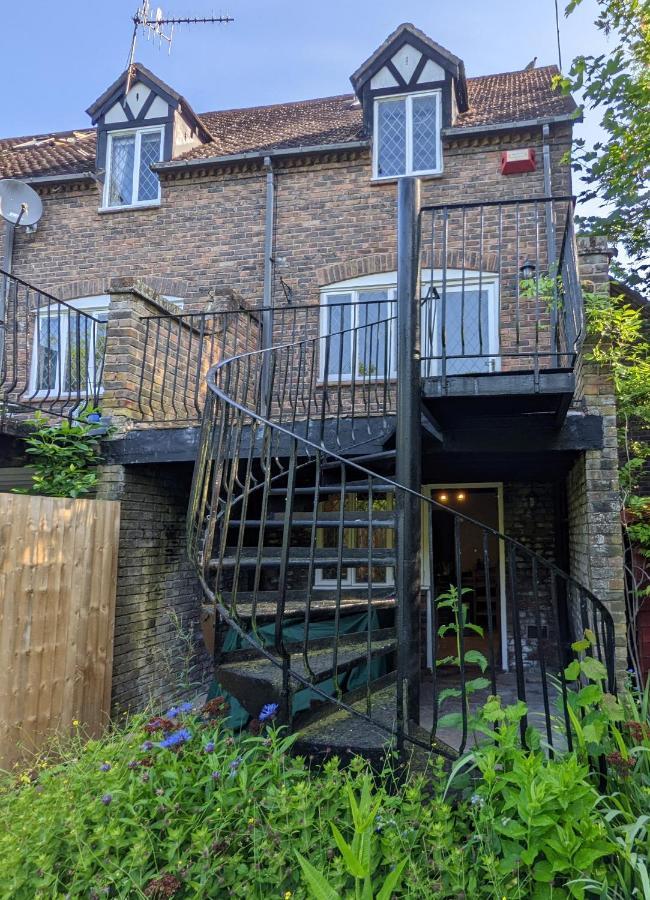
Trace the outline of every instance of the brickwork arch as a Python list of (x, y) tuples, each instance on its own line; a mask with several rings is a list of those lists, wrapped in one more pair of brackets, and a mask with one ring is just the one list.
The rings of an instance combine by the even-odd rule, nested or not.
[[(316, 274), (319, 286), (323, 287), (350, 279), (397, 271), (397, 253), (393, 251), (360, 257), (318, 269)], [(468, 271), (498, 272), (498, 254), (472, 252), (457, 250), (449, 250), (446, 255), (447, 269), (464, 269)], [(432, 256), (430, 248), (424, 248), (421, 257), (422, 266), (430, 269)], [(443, 255), (441, 250), (435, 250), (433, 256), (433, 269), (441, 269), (443, 264)]]
[[(58, 299), (69, 302), (80, 298), (91, 297), (110, 294), (112, 285), (115, 280), (113, 276), (105, 276), (100, 278), (76, 280), (53, 286), (49, 292)], [(145, 275), (137, 279), (154, 293), (170, 297), (187, 298), (191, 293), (190, 288), (187, 282), (163, 276)]]

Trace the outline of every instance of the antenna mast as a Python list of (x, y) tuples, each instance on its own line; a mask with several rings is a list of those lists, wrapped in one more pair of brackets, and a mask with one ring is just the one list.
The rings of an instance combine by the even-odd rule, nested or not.
[(132, 18), (134, 26), (127, 67), (128, 71), (126, 89), (128, 93), (132, 76), (132, 68), (134, 63), (138, 31), (140, 27), (143, 33), (147, 35), (147, 39), (158, 39), (159, 47), (163, 47), (161, 42), (166, 41), (170, 54), (173, 39), (175, 26), (180, 25), (213, 24), (222, 24), (235, 21), (231, 16), (188, 16), (182, 17), (164, 16), (162, 9), (158, 7), (152, 16), (150, 0), (142, 0), (142, 3)]
[(561, 47), (560, 24), (559, 9), (558, 0), (555, 0), (555, 9), (556, 27), (557, 39), (558, 57), (559, 69), (562, 73), (562, 52)]

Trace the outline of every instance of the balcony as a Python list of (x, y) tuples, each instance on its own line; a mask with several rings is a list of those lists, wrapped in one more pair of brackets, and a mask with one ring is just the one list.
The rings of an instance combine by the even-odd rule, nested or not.
[[(134, 283), (117, 282), (103, 310), (63, 302), (8, 275), (6, 326), (3, 332), (0, 392), (7, 418), (38, 409), (54, 415), (72, 415), (90, 403), (128, 430), (197, 426), (203, 409), (208, 368), (225, 359), (269, 347), (287, 346), (287, 352), (275, 357), (286, 370), (273, 373), (273, 388), (264, 400), (266, 413), (278, 421), (302, 422), (305, 434), (322, 439), (328, 428), (355, 430), (362, 421), (394, 417), (396, 404), (396, 273), (377, 273), (370, 278), (325, 288), (319, 304), (290, 304), (270, 309), (241, 307), (231, 299), (228, 308), (209, 312), (176, 312)], [(475, 417), (536, 414), (560, 425), (573, 396), (575, 360), (582, 327), (582, 308), (577, 270), (571, 197), (425, 207), (419, 217), (420, 344), (423, 404), (443, 428)], [(249, 391), (259, 396), (269, 378), (262, 372), (259, 384), (251, 379)]]

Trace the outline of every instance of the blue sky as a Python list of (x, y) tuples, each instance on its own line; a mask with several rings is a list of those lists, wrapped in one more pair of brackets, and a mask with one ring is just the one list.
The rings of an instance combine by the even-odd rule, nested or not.
[[(177, 29), (171, 56), (140, 37), (137, 58), (187, 97), (196, 111), (279, 102), (350, 92), (349, 75), (401, 21), (411, 21), (464, 60), (469, 76), (521, 68), (536, 55), (540, 65), (557, 61), (554, 0), (452, 0), (402, 0), (398, 3), (375, 0), (330, 0), (326, 3), (271, 0), (158, 0), (168, 15), (226, 13), (236, 17), (233, 24)], [(3, 0), (0, 22), (0, 54), (3, 94), (0, 118), (0, 136), (16, 136), (88, 126), (85, 109), (122, 72), (127, 59), (132, 27), (131, 18), (140, 0)], [(562, 22), (563, 55), (567, 62), (578, 53), (605, 49), (604, 40), (593, 25), (597, 0), (584, 0), (577, 13)], [(596, 116), (582, 132), (593, 140)]]

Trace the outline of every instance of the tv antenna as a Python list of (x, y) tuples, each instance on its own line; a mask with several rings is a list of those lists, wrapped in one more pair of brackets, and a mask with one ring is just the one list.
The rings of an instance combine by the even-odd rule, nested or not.
[(212, 24), (223, 24), (235, 21), (232, 17), (223, 15), (215, 16), (187, 16), (183, 17), (165, 16), (160, 6), (153, 12), (151, 7), (150, 0), (142, 0), (142, 3), (132, 18), (134, 26), (127, 68), (128, 70), (126, 92), (129, 90), (139, 28), (148, 40), (158, 41), (160, 49), (164, 41), (167, 45), (170, 54), (175, 27), (183, 25)]

